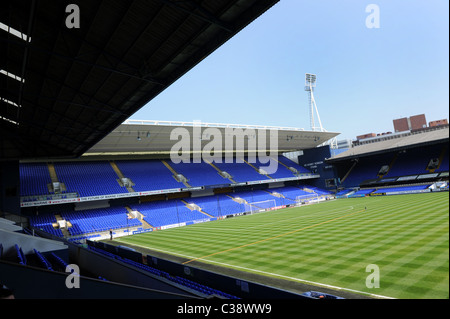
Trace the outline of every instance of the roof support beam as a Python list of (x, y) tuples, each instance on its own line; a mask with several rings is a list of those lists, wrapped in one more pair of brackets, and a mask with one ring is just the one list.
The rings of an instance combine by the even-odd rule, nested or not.
[[(165, 85), (161, 80), (157, 80), (148, 76), (145, 77), (132, 74), (105, 66), (90, 62), (75, 58), (65, 55), (53, 52), (47, 50), (34, 45), (29, 46), (22, 41), (10, 40), (6, 41), (12, 43), (15, 45), (24, 46), (32, 50), (40, 51), (52, 56), (55, 56), (62, 59), (72, 61), (72, 62), (86, 65), (113, 73), (136, 79), (143, 81), (163, 86)], [(2, 43), (3, 41), (1, 38), (0, 40)]]
[[(177, 9), (182, 11), (211, 24), (215, 25), (224, 30), (231, 33), (235, 32), (232, 27), (227, 24), (216, 17), (210, 12), (194, 1), (182, 1), (184, 3), (189, 3), (196, 7), (192, 10), (179, 5), (180, 1), (173, 2), (168, 0), (157, 0), (165, 4), (176, 8)], [(203, 14), (199, 14), (193, 11), (197, 10)]]

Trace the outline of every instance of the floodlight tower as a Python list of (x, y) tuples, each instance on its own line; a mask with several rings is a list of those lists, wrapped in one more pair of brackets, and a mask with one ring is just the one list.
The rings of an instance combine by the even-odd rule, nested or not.
[[(308, 91), (310, 116), (311, 129), (312, 131), (327, 132), (323, 127), (321, 122), (320, 117), (313, 93), (316, 86), (316, 75), (307, 73), (305, 75), (305, 91)], [(329, 141), (323, 144), (329, 144), (333, 148), (337, 148), (337, 141), (335, 137)], [(315, 117), (317, 117), (317, 124)]]
[[(314, 96), (314, 89), (316, 86), (316, 76), (317, 75), (313, 74), (306, 73), (305, 78), (305, 89), (309, 94), (308, 93), (309, 101), (309, 106), (310, 116), (311, 130), (314, 131), (318, 131), (323, 132), (324, 130), (322, 125), (317, 107)], [(315, 115), (317, 116), (318, 124), (318, 126), (316, 126)]]

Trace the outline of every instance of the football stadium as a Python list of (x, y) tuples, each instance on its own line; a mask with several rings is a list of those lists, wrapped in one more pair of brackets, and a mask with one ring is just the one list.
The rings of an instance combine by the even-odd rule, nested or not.
[[(17, 1), (8, 3), (8, 12), (1, 11), (2, 62), (0, 112), (0, 272), (1, 296), (19, 299), (181, 299), (185, 300), (274, 299), (449, 299), (449, 124), (422, 124), (420, 116), (404, 119), (406, 127), (385, 135), (363, 136), (345, 147), (337, 147), (338, 132), (330, 132), (312, 125), (310, 130), (291, 127), (172, 121), (132, 120), (128, 118), (278, 2), (274, 0), (161, 1), (78, 1), (74, 1), (83, 13), (81, 23), (90, 27), (69, 29), (64, 26), (69, 1)], [(305, 89), (310, 97), (312, 123), (315, 106), (313, 96), (316, 74), (305, 74)]]

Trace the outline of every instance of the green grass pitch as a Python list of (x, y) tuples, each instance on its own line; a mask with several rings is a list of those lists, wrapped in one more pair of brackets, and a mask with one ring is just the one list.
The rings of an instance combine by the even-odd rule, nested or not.
[[(128, 243), (184, 257), (189, 262), (195, 260), (300, 282), (317, 283), (360, 293), (396, 298), (449, 298), (449, 193), (437, 193), (342, 199), (301, 207), (290, 208), (199, 224), (119, 238), (120, 243)], [(366, 286), (367, 277), (376, 274), (365, 270), (371, 263), (379, 267), (379, 288)]]

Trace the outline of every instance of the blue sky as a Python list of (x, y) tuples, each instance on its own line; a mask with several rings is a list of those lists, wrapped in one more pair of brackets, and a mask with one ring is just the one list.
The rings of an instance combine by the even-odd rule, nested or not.
[[(317, 74), (316, 100), (323, 126), (327, 130), (341, 133), (337, 139), (353, 138), (360, 134), (393, 131), (392, 119), (425, 113), (427, 121), (449, 118), (449, 2), (445, 0), (341, 0), (318, 0), (314, 1), (282, 0), (209, 56), (130, 118), (144, 120), (194, 121), (241, 124), (285, 126), (310, 129), (307, 93), (303, 90), (305, 73)], [(380, 27), (369, 29), (365, 24), (368, 14), (365, 9), (371, 3), (376, 4), (380, 11)]]

